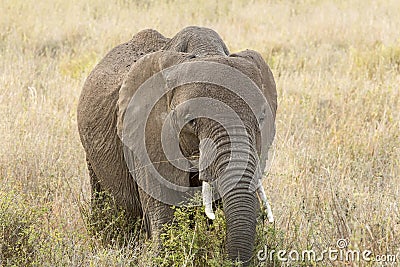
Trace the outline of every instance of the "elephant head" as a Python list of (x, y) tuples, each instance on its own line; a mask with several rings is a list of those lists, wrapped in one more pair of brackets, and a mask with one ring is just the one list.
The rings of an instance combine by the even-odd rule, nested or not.
[[(127, 161), (137, 161), (133, 164), (126, 162), (141, 188), (154, 198), (171, 205), (179, 204), (203, 185), (203, 196), (208, 216), (212, 218), (213, 214), (210, 210), (210, 185), (222, 199), (227, 226), (226, 249), (230, 258), (248, 263), (253, 253), (258, 203), (257, 192), (264, 205), (268, 205), (260, 181), (267, 154), (268, 147), (272, 142), (275, 133), (276, 91), (273, 76), (268, 66), (257, 52), (248, 50), (229, 56), (217, 54), (210, 56), (195, 55), (187, 52), (187, 48), (159, 51), (144, 56), (133, 65), (119, 91), (117, 127), (118, 133), (129, 152), (125, 153)], [(135, 173), (139, 168), (147, 170), (147, 177), (142, 179)], [(181, 52), (175, 50), (186, 50)]]

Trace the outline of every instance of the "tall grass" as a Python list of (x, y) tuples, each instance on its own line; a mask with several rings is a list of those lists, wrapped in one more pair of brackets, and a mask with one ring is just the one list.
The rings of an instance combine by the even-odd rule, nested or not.
[[(276, 79), (279, 101), (275, 147), (275, 160), (264, 182), (277, 221), (273, 229), (268, 228), (261, 240), (283, 249), (314, 249), (318, 251), (336, 246), (336, 239), (346, 238), (351, 249), (370, 249), (374, 255), (399, 253), (400, 243), (400, 142), (400, 33), (400, 2), (396, 0), (340, 1), (309, 0), (255, 1), (179, 1), (128, 1), (124, 0), (48, 1), (0, 0), (0, 264), (13, 266), (149, 266), (156, 256), (149, 242), (135, 246), (103, 246), (100, 241), (90, 235), (80, 208), (89, 201), (89, 188), (83, 150), (77, 134), (76, 109), (79, 94), (85, 78), (93, 67), (112, 47), (127, 40), (142, 28), (153, 28), (170, 37), (186, 25), (199, 25), (211, 27), (221, 35), (232, 52), (248, 48), (260, 51), (271, 67)], [(344, 263), (324, 261), (325, 265)], [(211, 231), (210, 239), (219, 235)]]

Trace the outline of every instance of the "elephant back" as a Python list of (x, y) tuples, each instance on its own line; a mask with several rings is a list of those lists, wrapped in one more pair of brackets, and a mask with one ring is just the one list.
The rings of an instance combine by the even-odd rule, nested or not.
[(178, 33), (164, 46), (163, 50), (170, 50), (178, 52), (183, 52), (192, 54), (198, 57), (202, 57), (216, 55), (225, 56), (229, 55), (229, 51), (227, 47), (220, 36), (214, 30), (207, 28), (194, 26), (190, 26), (185, 28)]

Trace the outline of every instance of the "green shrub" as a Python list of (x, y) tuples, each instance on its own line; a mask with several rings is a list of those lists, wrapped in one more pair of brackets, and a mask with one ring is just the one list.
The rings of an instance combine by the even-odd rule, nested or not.
[(0, 264), (6, 266), (32, 266), (37, 265), (36, 260), (38, 254), (40, 253), (42, 244), (41, 239), (44, 233), (41, 230), (43, 222), (43, 216), (47, 213), (47, 209), (44, 207), (33, 206), (20, 196), (13, 191), (8, 192), (0, 192)]
[(259, 251), (263, 249), (263, 253), (268, 252), (273, 250), (278, 251), (281, 249), (285, 249), (284, 244), (284, 235), (282, 231), (276, 228), (274, 224), (269, 223), (266, 217), (266, 213), (262, 212), (259, 217), (256, 229), (255, 245), (254, 249), (253, 258), (251, 266), (272, 266), (276, 267), (281, 266), (282, 262), (277, 259), (277, 253), (274, 254), (271, 260), (267, 254), (267, 259), (260, 261), (257, 256)]
[[(240, 263), (234, 263), (228, 259), (225, 250), (226, 225), (223, 211), (220, 207), (215, 210), (216, 219), (212, 221), (207, 218), (204, 211), (204, 207), (182, 207), (175, 208), (173, 224), (169, 224), (164, 227), (164, 233), (160, 235), (163, 248), (153, 263), (157, 266), (229, 266), (235, 265), (240, 266)], [(257, 227), (254, 253), (254, 257), (252, 261), (252, 266), (266, 266), (261, 264), (265, 264), (257, 259), (257, 252), (266, 246), (269, 250), (273, 249), (277, 251), (283, 246), (283, 234), (271, 224), (264, 220), (263, 214), (261, 214)], [(273, 262), (268, 262), (276, 266), (280, 266), (279, 261), (274, 257)]]
[(104, 246), (112, 246), (116, 245), (118, 247), (132, 244), (137, 241), (141, 234), (145, 234), (141, 231), (142, 221), (136, 218), (132, 218), (126, 214), (125, 210), (119, 207), (112, 196), (106, 192), (102, 192), (97, 194), (95, 201), (92, 202), (91, 209), (83, 205), (81, 207), (81, 213), (86, 225), (86, 227), (90, 235), (101, 240)]
[[(103, 204), (91, 210), (83, 205), (81, 209), (86, 226), (93, 239), (81, 235), (77, 232), (69, 232), (60, 225), (55, 228), (50, 227), (49, 222), (51, 215), (50, 209), (44, 204), (32, 205), (28, 196), (18, 194), (12, 190), (8, 192), (0, 192), (0, 266), (56, 266), (92, 264), (100, 266), (119, 263), (125, 266), (134, 266), (146, 260), (146, 265), (161, 266), (232, 266), (233, 264), (226, 256), (224, 249), (225, 245), (226, 227), (224, 214), (221, 208), (215, 209), (216, 219), (212, 221), (205, 216), (204, 207), (185, 207), (175, 208), (173, 223), (164, 226), (164, 231), (161, 235), (161, 242), (163, 249), (159, 249), (153, 241), (143, 242), (140, 229), (140, 221), (131, 221), (109, 196), (103, 195), (97, 199)], [(283, 239), (281, 233), (272, 226), (260, 218), (257, 228), (255, 254), (266, 246), (270, 249), (279, 249), (282, 245)], [(259, 266), (259, 262), (255, 256), (252, 266)], [(96, 241), (102, 241), (103, 247)], [(274, 261), (275, 266), (280, 266)]]
[(178, 208), (174, 208), (174, 219), (172, 223), (164, 226), (164, 233), (160, 235), (163, 248), (159, 255), (153, 262), (158, 266), (232, 266), (232, 262), (227, 259), (224, 253), (224, 245), (226, 230), (225, 219), (221, 209), (215, 210), (216, 218), (213, 222), (205, 216), (204, 207), (182, 207)]

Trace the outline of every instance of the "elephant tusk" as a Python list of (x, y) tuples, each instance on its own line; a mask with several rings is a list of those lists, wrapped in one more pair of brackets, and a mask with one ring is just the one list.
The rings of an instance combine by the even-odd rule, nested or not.
[(202, 194), (203, 204), (205, 207), (205, 212), (208, 218), (212, 220), (213, 220), (215, 219), (215, 215), (212, 208), (212, 189), (209, 183), (204, 181), (202, 183)]
[(261, 182), (260, 181), (260, 185), (257, 189), (257, 194), (263, 207), (266, 209), (268, 221), (271, 223), (275, 221), (274, 220), (272, 212), (271, 207), (267, 199), (267, 197), (263, 186)]

